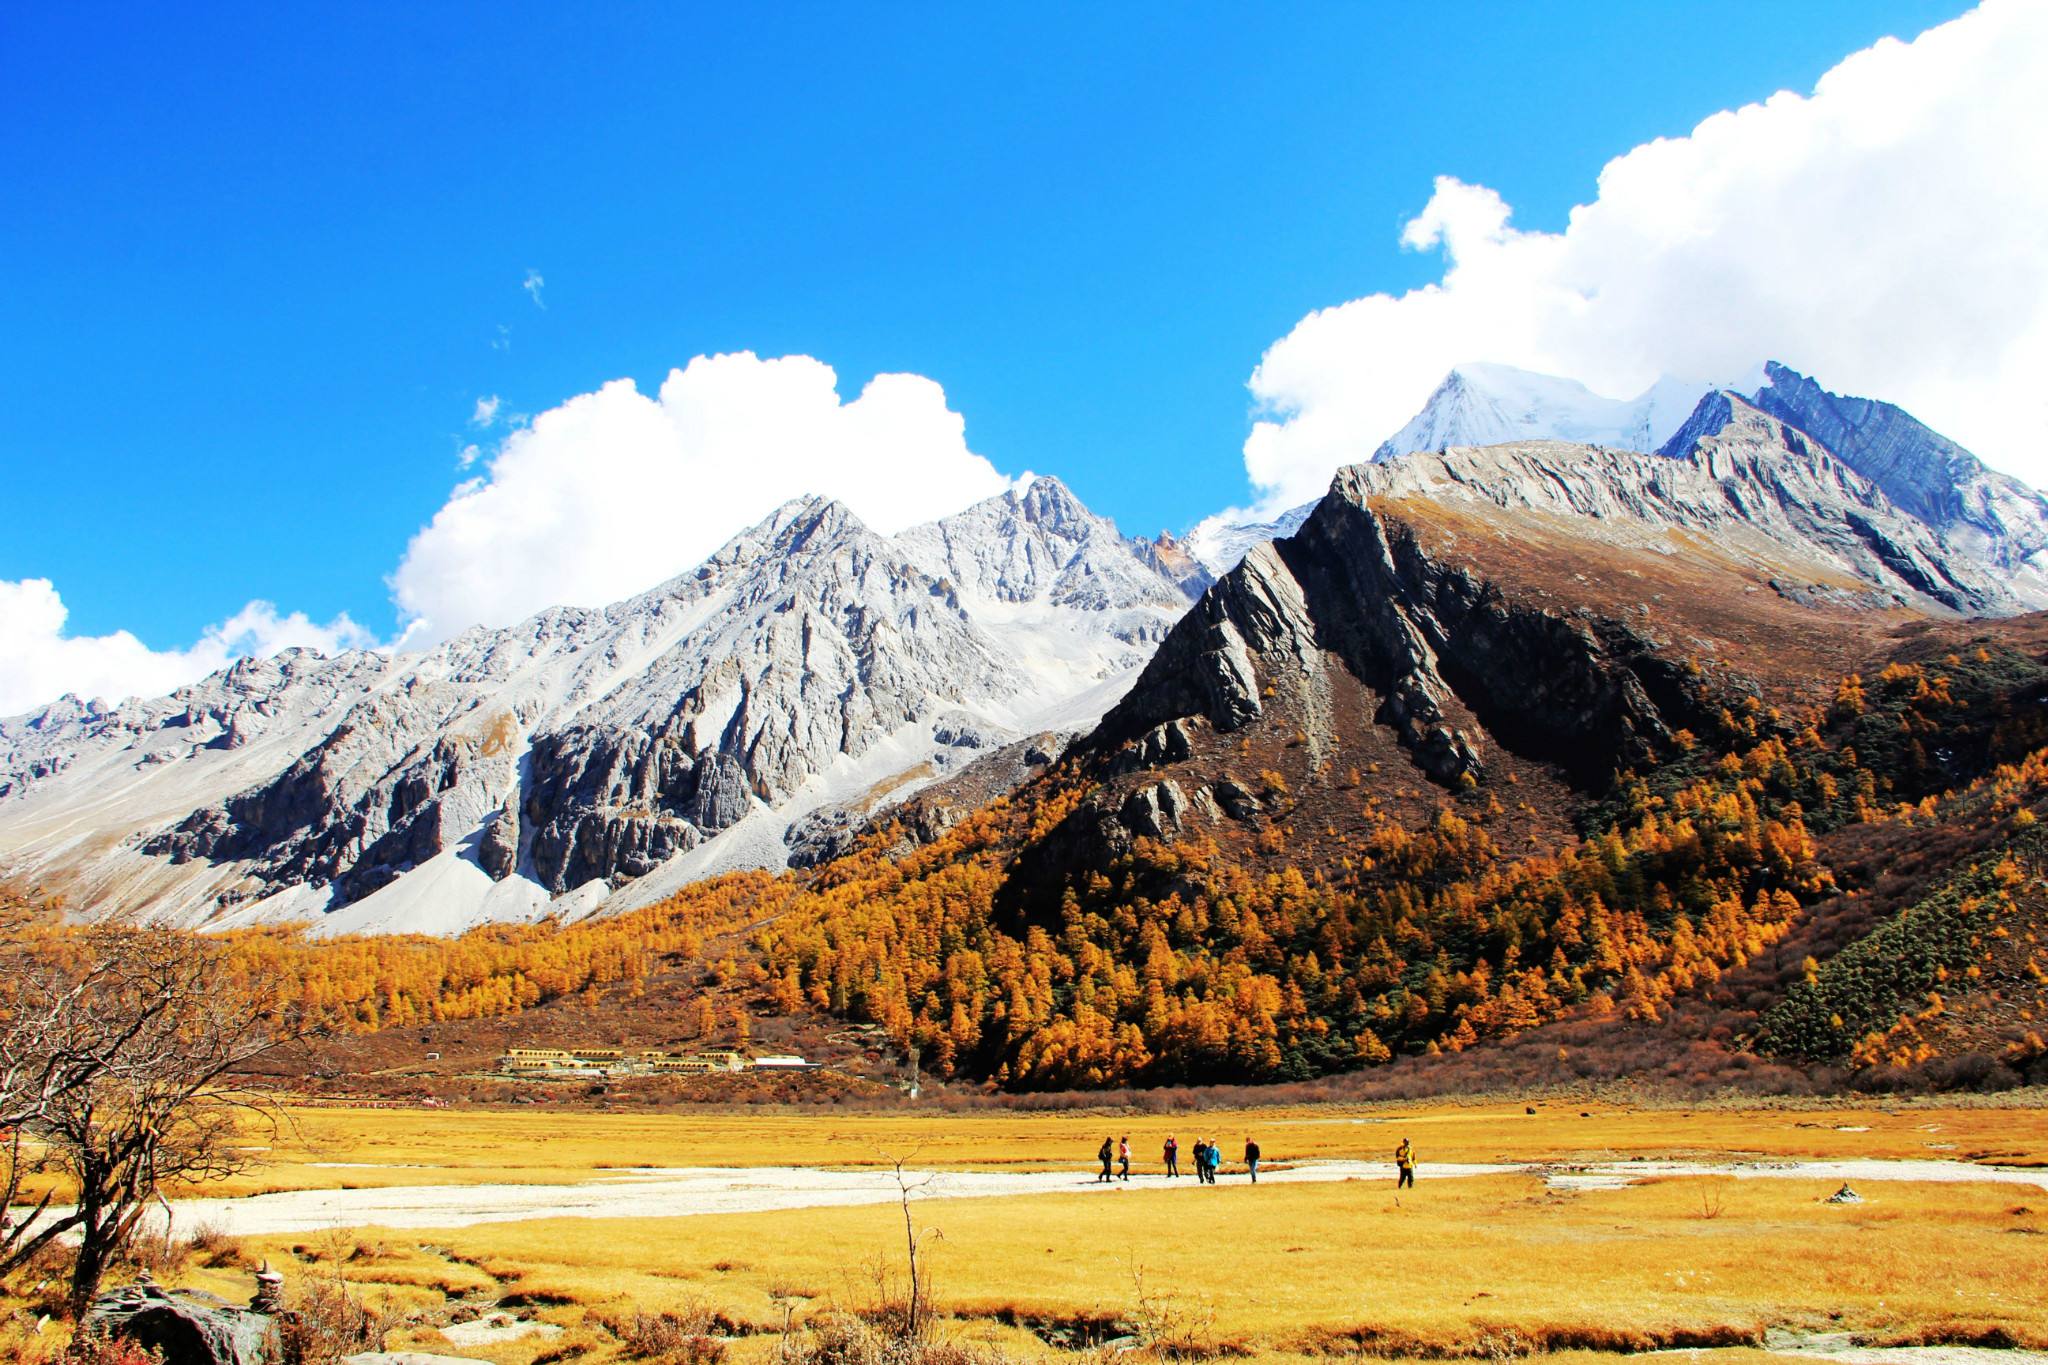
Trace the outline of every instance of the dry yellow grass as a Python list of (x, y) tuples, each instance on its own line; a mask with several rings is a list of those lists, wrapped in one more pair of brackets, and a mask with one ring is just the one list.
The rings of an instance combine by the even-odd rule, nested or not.
[[(2029, 1188), (1966, 1183), (1865, 1185), (1866, 1205), (1827, 1206), (1828, 1182), (1686, 1178), (1570, 1195), (1525, 1175), (1431, 1181), (1432, 1162), (1622, 1160), (1632, 1157), (1937, 1158), (2037, 1162), (2048, 1149), (2048, 1111), (2038, 1107), (1895, 1106), (1659, 1109), (1541, 1102), (1532, 1116), (1520, 1105), (1263, 1109), (1158, 1118), (1115, 1114), (677, 1113), (306, 1109), (233, 1191), (373, 1184), (577, 1181), (623, 1166), (861, 1165), (913, 1151), (920, 1167), (1083, 1169), (1103, 1135), (1128, 1133), (1147, 1171), (1165, 1134), (1220, 1136), (1231, 1153), (1250, 1131), (1273, 1160), (1380, 1157), (1405, 1133), (1422, 1155), (1422, 1189), (1397, 1199), (1389, 1182), (1166, 1190), (1145, 1182), (1117, 1191), (922, 1202), (949, 1332), (1027, 1355), (1058, 1356), (1036, 1333), (1064, 1323), (1111, 1335), (1137, 1325), (1273, 1362), (1356, 1353), (1429, 1356), (1548, 1349), (1560, 1357), (1657, 1345), (1759, 1340), (1764, 1329), (1851, 1331), (1876, 1340), (2010, 1340), (2048, 1349), (2048, 1307), (2039, 1296), (2048, 1196)], [(874, 1300), (873, 1265), (901, 1266), (901, 1209), (877, 1206), (665, 1219), (552, 1219), (444, 1230), (367, 1230), (247, 1240), (236, 1261), (188, 1270), (184, 1282), (242, 1299), (257, 1258), (271, 1257), (301, 1276), (334, 1268), (421, 1321), (393, 1336), (391, 1346), (448, 1351), (432, 1324), (458, 1306), (513, 1302), (566, 1334), (459, 1351), (505, 1364), (622, 1358), (603, 1320), (636, 1310), (712, 1312), (750, 1332), (734, 1345), (733, 1365), (769, 1365), (776, 1323)]]
[[(1366, 1350), (1389, 1354), (1483, 1353), (1488, 1338), (1550, 1348), (1621, 1349), (1759, 1339), (1766, 1328), (1851, 1331), (1882, 1339), (1976, 1340), (1998, 1331), (2024, 1344), (2048, 1348), (2048, 1306), (2037, 1292), (2047, 1220), (2007, 1188), (1967, 1184), (1871, 1186), (1864, 1206), (1828, 1206), (1822, 1182), (1675, 1179), (1615, 1190), (1560, 1195), (1527, 1176), (1437, 1182), (1398, 1198), (1388, 1184), (1222, 1186), (1212, 1191), (1120, 1190), (1116, 1196), (1064, 1195), (931, 1202), (916, 1209), (956, 1331), (1029, 1344), (1015, 1324), (1086, 1323), (1112, 1334), (1153, 1316), (1209, 1347), (1269, 1356)], [(428, 1232), (356, 1231), (343, 1246), (351, 1276), (424, 1307), (450, 1294), (520, 1295), (565, 1326), (584, 1327), (586, 1314), (699, 1307), (761, 1329), (830, 1306), (857, 1308), (873, 1299), (872, 1263), (901, 1264), (901, 1210), (874, 1207), (659, 1220), (553, 1220)], [(317, 1238), (252, 1242), (250, 1252), (286, 1260), (324, 1254)], [(533, 1346), (508, 1344), (497, 1357), (514, 1362)]]
[(1177, 1133), (1185, 1151), (1198, 1133), (1218, 1137), (1233, 1154), (1247, 1132), (1257, 1135), (1270, 1162), (1322, 1158), (1383, 1159), (1403, 1133), (1412, 1138), (1424, 1161), (1614, 1160), (1635, 1157), (1937, 1158), (2030, 1162), (2048, 1159), (2048, 1108), (1858, 1107), (1672, 1109), (1540, 1102), (1534, 1116), (1513, 1104), (1271, 1108), (1156, 1117), (1115, 1114), (852, 1114), (827, 1111), (637, 1114), (538, 1110), (299, 1109), (288, 1132), (251, 1138), (271, 1145), (260, 1168), (210, 1193), (409, 1184), (573, 1182), (627, 1166), (866, 1165), (884, 1153), (917, 1153), (917, 1164), (941, 1168), (1082, 1168), (1105, 1136), (1130, 1134), (1140, 1169), (1155, 1169), (1164, 1136)]

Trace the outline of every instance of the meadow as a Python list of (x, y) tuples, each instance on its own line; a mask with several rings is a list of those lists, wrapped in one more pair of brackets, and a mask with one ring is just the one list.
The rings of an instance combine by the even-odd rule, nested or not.
[[(1161, 1359), (1502, 1358), (1684, 1347), (1734, 1357), (1829, 1332), (1874, 1344), (1986, 1344), (2048, 1349), (2048, 1307), (2038, 1289), (2048, 1258), (2048, 1190), (1973, 1182), (1868, 1181), (1859, 1204), (1827, 1203), (1838, 1181), (1687, 1176), (1595, 1189), (1558, 1188), (1529, 1173), (1432, 1180), (1432, 1162), (1940, 1158), (2031, 1165), (2048, 1159), (2048, 1108), (1914, 1105), (1674, 1109), (1541, 1101), (1532, 1105), (1269, 1109), (1197, 1114), (642, 1113), (303, 1109), (241, 1189), (596, 1179), (625, 1166), (853, 1166), (906, 1157), (923, 1169), (1071, 1169), (1081, 1181), (1102, 1135), (1130, 1133), (1139, 1177), (1120, 1190), (913, 1202), (908, 1209), (944, 1340), (969, 1353), (1070, 1360), (1139, 1345)], [(388, 1345), (519, 1365), (578, 1360), (778, 1361), (806, 1328), (901, 1301), (906, 1253), (905, 1209), (893, 1204), (670, 1218), (554, 1218), (444, 1229), (337, 1228), (323, 1234), (199, 1239), (171, 1275), (238, 1300), (265, 1259), (297, 1281), (339, 1285), (392, 1316)], [(1251, 1186), (1233, 1159), (1216, 1189), (1165, 1189), (1156, 1150), (1167, 1133), (1220, 1135), (1231, 1159), (1249, 1131), (1275, 1162), (1382, 1157), (1405, 1134), (1422, 1156), (1419, 1187), (1398, 1193), (1391, 1179)], [(536, 1335), (445, 1337), (441, 1329), (499, 1312), (544, 1328)]]
[(1515, 1103), (1275, 1107), (1153, 1115), (1100, 1112), (1033, 1113), (999, 1110), (961, 1113), (711, 1110), (660, 1112), (343, 1108), (290, 1108), (281, 1129), (250, 1134), (262, 1160), (245, 1174), (204, 1191), (215, 1195), (378, 1184), (553, 1183), (595, 1178), (624, 1167), (866, 1166), (900, 1156), (934, 1169), (1087, 1169), (1102, 1138), (1129, 1135), (1141, 1169), (1156, 1169), (1164, 1137), (1176, 1134), (1185, 1153), (1199, 1134), (1217, 1138), (1234, 1158), (1247, 1135), (1257, 1136), (1269, 1161), (1387, 1158), (1401, 1136), (1411, 1138), (1425, 1162), (1552, 1162), (1703, 1158), (1926, 1159), (2029, 1163), (2048, 1155), (2048, 1106), (2012, 1101), (1981, 1107), (1920, 1103), (1664, 1108), (1565, 1099)]

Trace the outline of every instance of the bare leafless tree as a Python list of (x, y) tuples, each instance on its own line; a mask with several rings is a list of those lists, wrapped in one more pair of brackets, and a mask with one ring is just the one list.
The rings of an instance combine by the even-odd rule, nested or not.
[(218, 942), (168, 929), (114, 926), (24, 942), (21, 957), (34, 991), (15, 990), (17, 1020), (33, 1014), (41, 1036), (21, 1044), (22, 1075), (34, 1084), (34, 1103), (23, 1090), (8, 1177), (16, 1189), (31, 1168), (54, 1176), (70, 1207), (53, 1209), (47, 1194), (36, 1214), (0, 1233), (0, 1274), (23, 1262), (65, 1233), (78, 1241), (69, 1293), (75, 1312), (87, 1308), (107, 1268), (167, 1186), (227, 1178), (251, 1161), (239, 1137), (246, 1118), (276, 1116), (267, 1095), (244, 1083), (248, 1065), (303, 1029), (279, 1016), (238, 971)]
[(929, 1263), (924, 1254), (926, 1240), (943, 1238), (938, 1228), (917, 1229), (912, 1210), (912, 1200), (924, 1194), (937, 1179), (936, 1173), (915, 1174), (908, 1168), (920, 1149), (913, 1149), (909, 1154), (876, 1153), (890, 1169), (898, 1190), (905, 1235), (907, 1277), (899, 1305), (891, 1305), (886, 1272), (878, 1273), (877, 1282), (882, 1304), (877, 1305), (886, 1317), (900, 1313), (900, 1321), (891, 1324), (906, 1343), (923, 1344), (928, 1340), (936, 1313)]
[(100, 1065), (100, 1058), (73, 1052), (66, 1022), (95, 983), (113, 971), (113, 963), (83, 952), (67, 963), (41, 931), (41, 914), (27, 902), (0, 897), (0, 1275), (13, 1270), (43, 1244), (27, 1245), (32, 1229), (51, 1201), (48, 1191), (27, 1217), (16, 1216), (25, 1178), (41, 1165), (42, 1148), (30, 1135), (31, 1126), (48, 1112), (55, 1100), (81, 1086)]

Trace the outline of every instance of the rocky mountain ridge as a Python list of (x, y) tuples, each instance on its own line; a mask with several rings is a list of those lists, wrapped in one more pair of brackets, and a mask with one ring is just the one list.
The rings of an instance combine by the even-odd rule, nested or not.
[[(1017, 736), (1088, 720), (1108, 704), (1186, 606), (1186, 594), (1055, 480), (1043, 479), (938, 523), (881, 538), (835, 502), (792, 501), (688, 574), (609, 609), (553, 609), (505, 630), (473, 630), (421, 655), (290, 656), (242, 663), (168, 699), (103, 710), (68, 700), (0, 729), (0, 858), (108, 909), (139, 908), (189, 921), (322, 914), (327, 928), (459, 928), (469, 923), (589, 908), (620, 885), (664, 869), (683, 879), (721, 866), (782, 864), (784, 833), (805, 811), (879, 786), (899, 797)], [(89, 808), (95, 837), (85, 845), (66, 834)]]
[[(1837, 397), (1775, 364), (1753, 402), (1732, 389), (1709, 390), (1658, 451), (1532, 439), (1403, 455), (1339, 472), (1329, 495), (1266, 524), (1206, 524), (1187, 540), (1125, 538), (1050, 478), (893, 537), (877, 536), (835, 503), (797, 499), (676, 580), (606, 609), (553, 609), (504, 630), (474, 630), (422, 654), (285, 655), (240, 663), (172, 697), (111, 707), (69, 699), (0, 725), (0, 872), (48, 881), (80, 903), (213, 923), (318, 915), (327, 929), (426, 929), (633, 906), (724, 868), (812, 864), (841, 852), (903, 802), (914, 839), (1033, 775), (1109, 711), (1089, 745), (1129, 746), (1125, 766), (1177, 761), (1283, 699), (1309, 755), (1330, 752), (1346, 706), (1361, 705), (1432, 782), (1479, 777), (1504, 734), (1540, 762), (1605, 769), (1672, 731), (1669, 641), (1685, 631), (1755, 671), (1789, 643), (1826, 653), (1826, 633), (1877, 615), (2006, 615), (2047, 604), (2048, 503), (1892, 407)], [(1608, 400), (1499, 367), (1461, 367), (1435, 432), (1472, 406), (1475, 378), (1525, 398), (1516, 427), (1613, 419)], [(1258, 803), (1242, 778), (1129, 791), (1115, 814), (1127, 828), (1165, 835), (1190, 813), (1236, 819)], [(1666, 386), (1627, 407), (1628, 440), (1645, 443)], [(1665, 592), (1698, 598), (1709, 629), (1662, 611)], [(1519, 573), (1519, 615), (1499, 626), (1495, 608)], [(1855, 460), (1812, 433), (1831, 430)]]
[[(1130, 749), (1140, 766), (1187, 749), (1186, 723), (1227, 735), (1259, 720), (1278, 697), (1312, 756), (1336, 743), (1326, 731), (1332, 668), (1341, 668), (1373, 694), (1375, 723), (1388, 727), (1431, 780), (1448, 784), (1485, 768), (1479, 736), (1446, 721), (1453, 710), (1514, 739), (1527, 754), (1597, 777), (1648, 757), (1677, 730), (1698, 724), (1705, 705), (1663, 645), (1648, 601), (1632, 623), (1626, 584), (1606, 601), (1587, 575), (1599, 560), (1648, 585), (1635, 563), (1702, 558), (1701, 581), (1739, 583), (1815, 613), (2010, 614), (2026, 607), (1986, 565), (1952, 554), (1921, 524), (1817, 443), (1729, 394), (1718, 398), (1722, 419), (1683, 456), (1660, 456), (1548, 441), (1461, 448), (1345, 468), (1294, 536), (1255, 547), (1196, 604), (1085, 747), (1100, 751)], [(1576, 547), (1544, 567), (1579, 584), (1580, 601), (1549, 607), (1536, 571), (1516, 590), (1505, 575), (1529, 544), (1555, 540)], [(1218, 792), (1179, 803), (1223, 809)]]

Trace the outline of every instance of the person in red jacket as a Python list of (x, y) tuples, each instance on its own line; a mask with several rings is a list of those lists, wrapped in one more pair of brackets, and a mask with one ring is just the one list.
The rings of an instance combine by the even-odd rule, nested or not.
[(1165, 1173), (1168, 1178), (1177, 1178), (1179, 1173), (1177, 1164), (1178, 1146), (1176, 1138), (1170, 1135), (1165, 1140), (1163, 1152)]

